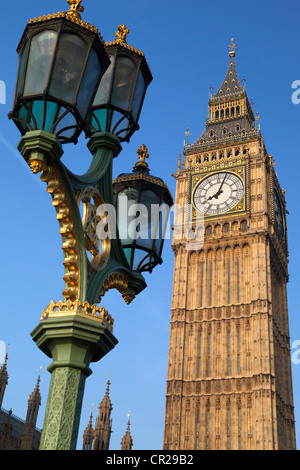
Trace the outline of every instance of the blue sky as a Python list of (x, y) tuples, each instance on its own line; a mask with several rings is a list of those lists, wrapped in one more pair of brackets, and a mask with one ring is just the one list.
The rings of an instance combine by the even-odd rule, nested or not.
[[(298, 296), (300, 275), (298, 241), (299, 219), (299, 148), (300, 106), (292, 103), (292, 82), (300, 79), (299, 48), (299, 1), (253, 0), (249, 2), (216, 0), (212, 3), (195, 0), (178, 1), (136, 0), (102, 2), (83, 0), (83, 19), (99, 28), (106, 42), (113, 40), (118, 25), (125, 23), (130, 30), (128, 43), (144, 52), (154, 78), (148, 90), (140, 121), (140, 128), (115, 161), (114, 175), (131, 170), (137, 158), (136, 150), (144, 142), (150, 153), (149, 164), (152, 174), (162, 177), (175, 195), (175, 181), (170, 174), (176, 172), (178, 155), (182, 152), (186, 127), (190, 129), (189, 143), (195, 141), (204, 129), (210, 84), (216, 92), (226, 73), (229, 61), (227, 47), (232, 37), (237, 45), (236, 67), (239, 78), (245, 76), (247, 96), (254, 101), (254, 110), (260, 114), (261, 129), (267, 150), (276, 160), (279, 180), (286, 193), (288, 214), (289, 262), (290, 281), (288, 287), (291, 343), (300, 339)], [(42, 427), (50, 379), (47, 368), (51, 361), (36, 347), (29, 334), (39, 322), (41, 313), (51, 300), (60, 300), (63, 287), (62, 251), (58, 225), (50, 198), (38, 176), (33, 176), (16, 149), (20, 138), (18, 130), (7, 117), (12, 105), (17, 65), (16, 48), (29, 18), (69, 9), (66, 0), (33, 0), (25, 3), (17, 0), (3, 5), (0, 38), (0, 79), (6, 83), (6, 104), (0, 104), (1, 200), (1, 317), (0, 340), (10, 345), (8, 364), (9, 380), (3, 404), (4, 408), (13, 410), (14, 414), (25, 418), (28, 398), (34, 387), (41, 366), (41, 385), (42, 403), (37, 424)], [(171, 243), (168, 239), (165, 244), (163, 264), (145, 277), (149, 287), (128, 307), (117, 291), (109, 292), (102, 302), (115, 320), (114, 334), (120, 342), (115, 349), (98, 363), (92, 364), (93, 373), (86, 382), (78, 444), (81, 449), (83, 431), (87, 424), (93, 402), (95, 419), (98, 406), (104, 394), (110, 369), (113, 428), (110, 449), (118, 449), (127, 424), (127, 414), (130, 410), (134, 449), (162, 449), (173, 266)], [(83, 136), (78, 145), (66, 145), (63, 161), (76, 171), (86, 168), (89, 156)], [(300, 364), (293, 362), (294, 400), (298, 442), (300, 438)]]

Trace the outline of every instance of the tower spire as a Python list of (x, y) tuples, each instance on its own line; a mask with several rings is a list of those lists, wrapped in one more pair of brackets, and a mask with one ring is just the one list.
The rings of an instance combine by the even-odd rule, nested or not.
[(94, 431), (92, 422), (93, 418), (93, 407), (94, 405), (92, 404), (90, 417), (89, 422), (84, 432), (83, 437), (83, 446), (82, 450), (92, 450), (93, 441), (94, 437)]
[(230, 140), (240, 141), (254, 136), (260, 134), (259, 126), (255, 127), (255, 119), (253, 109), (249, 102), (245, 89), (245, 80), (244, 76), (241, 84), (237, 75), (235, 61), (237, 47), (233, 39), (228, 47), (229, 61), (229, 66), (222, 84), (214, 95), (212, 93), (212, 86), (210, 90), (210, 96), (208, 104), (208, 115), (206, 121), (206, 128), (200, 137), (194, 144), (188, 145), (184, 148), (185, 153), (200, 148), (211, 148), (217, 145), (225, 144)]
[(228, 47), (229, 54), (230, 58), (234, 58), (236, 54), (235, 53), (236, 49), (237, 51), (237, 47), (235, 43), (234, 44), (234, 40), (232, 37), (231, 42), (231, 43)]
[(130, 430), (130, 416), (131, 412), (129, 412), (127, 416), (128, 416), (127, 428), (125, 433), (122, 439), (121, 444), (121, 450), (131, 450), (133, 445), (133, 441)]
[(39, 407), (41, 404), (40, 386), (40, 382), (41, 366), (39, 372), (37, 382), (35, 388), (31, 394), (28, 401), (28, 406), (26, 418), (24, 425), (23, 433), (20, 448), (20, 450), (32, 450), (33, 446), (34, 436), (36, 425)]
[(0, 372), (0, 409), (1, 409), (3, 401), (5, 390), (8, 383), (7, 361), (8, 357), (8, 350), (10, 345), (8, 344), (4, 361), (1, 367)]
[(211, 99), (218, 97), (218, 99), (225, 97), (232, 94), (240, 93), (244, 91), (244, 87), (242, 87), (239, 81), (236, 70), (235, 65), (235, 59), (237, 47), (235, 43), (233, 37), (229, 46), (227, 46), (230, 59), (228, 70), (221, 86), (213, 98), (212, 93), (211, 94)]
[(110, 380), (108, 380), (105, 394), (99, 406), (99, 415), (98, 415), (95, 427), (94, 438), (93, 450), (108, 450), (109, 448), (110, 438), (112, 430), (112, 424), (111, 413), (113, 409), (109, 394), (110, 388)]

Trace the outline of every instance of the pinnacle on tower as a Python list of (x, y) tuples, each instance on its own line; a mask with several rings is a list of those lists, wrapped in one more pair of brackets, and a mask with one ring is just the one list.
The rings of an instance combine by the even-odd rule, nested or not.
[(128, 418), (127, 428), (125, 433), (122, 439), (121, 444), (121, 450), (131, 450), (133, 445), (133, 440), (131, 436), (130, 427), (130, 412), (128, 415), (129, 420)]
[(37, 419), (39, 408), (41, 404), (40, 383), (40, 379), (41, 367), (40, 369), (36, 385), (28, 400), (28, 406), (26, 418), (24, 425), (23, 433), (20, 448), (20, 450), (32, 450)]
[(112, 426), (111, 413), (113, 409), (109, 394), (110, 384), (110, 380), (108, 380), (107, 385), (106, 392), (99, 406), (99, 414), (96, 421), (94, 436), (94, 441), (93, 450), (108, 450), (109, 448), (110, 438), (112, 430)]
[(195, 143), (185, 147), (185, 153), (199, 149), (210, 148), (214, 146), (226, 145), (230, 142), (253, 137), (260, 135), (260, 129), (254, 125), (255, 119), (253, 110), (246, 93), (245, 88), (245, 79), (244, 77), (241, 85), (236, 72), (235, 59), (237, 47), (232, 37), (231, 43), (228, 47), (230, 60), (227, 72), (223, 81), (217, 92), (213, 95), (211, 86), (208, 107), (208, 115), (204, 132)]
[(237, 50), (237, 46), (234, 43), (232, 37), (230, 46), (228, 46), (230, 60), (228, 70), (226, 75), (221, 86), (213, 98), (217, 98), (219, 99), (224, 97), (229, 94), (235, 94), (243, 92), (243, 88), (240, 84), (237, 74), (235, 66), (235, 61), (234, 59), (236, 55), (234, 50)]
[(82, 450), (92, 450), (93, 441), (94, 437), (94, 431), (92, 422), (93, 418), (93, 404), (92, 407), (89, 422), (84, 432), (83, 437), (83, 446)]
[(8, 345), (6, 353), (3, 364), (2, 365), (0, 371), (0, 409), (1, 409), (3, 401), (5, 390), (8, 383), (7, 361), (8, 357), (8, 353), (9, 345)]

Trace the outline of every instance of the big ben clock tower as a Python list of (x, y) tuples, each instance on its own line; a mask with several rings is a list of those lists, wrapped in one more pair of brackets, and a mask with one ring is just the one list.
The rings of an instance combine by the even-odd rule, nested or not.
[(198, 220), (204, 220), (204, 242), (196, 249), (191, 248), (189, 239), (173, 238), (174, 270), (166, 399), (164, 441), (164, 450), (225, 450), (229, 449), (257, 450), (296, 449), (287, 300), (288, 262), (285, 197), (276, 175), (272, 156), (267, 153), (258, 120), (255, 116), (243, 85), (238, 80), (235, 65), (235, 45), (232, 40), (229, 50), (229, 67), (223, 82), (216, 94), (210, 96), (205, 132), (194, 144), (185, 146), (183, 162), (179, 161), (176, 177), (176, 205), (189, 208), (189, 216), (195, 227)]

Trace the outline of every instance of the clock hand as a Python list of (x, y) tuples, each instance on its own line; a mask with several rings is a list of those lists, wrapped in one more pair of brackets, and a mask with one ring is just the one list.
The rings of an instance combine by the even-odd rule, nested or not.
[(218, 190), (218, 192), (211, 196), (207, 198), (207, 202), (208, 201), (214, 198), (218, 199), (218, 196), (222, 193), (224, 192), (222, 190)]
[(218, 199), (218, 196), (223, 193), (222, 187), (224, 183), (226, 178), (227, 178), (227, 174), (225, 174), (225, 176), (218, 191), (212, 196), (211, 196), (206, 200), (210, 200), (214, 198)]
[(217, 193), (218, 195), (222, 193), (224, 191), (221, 190), (224, 183), (227, 177), (227, 174), (225, 174), (225, 176)]

